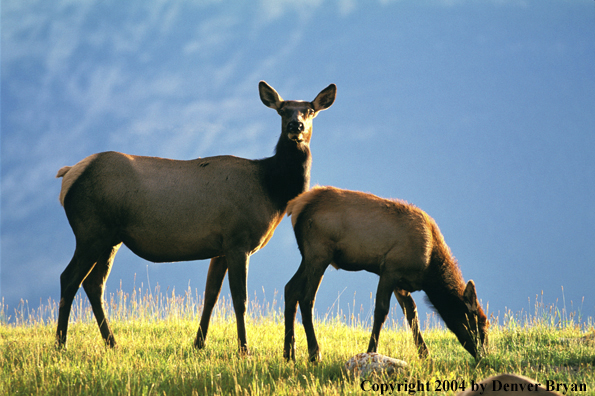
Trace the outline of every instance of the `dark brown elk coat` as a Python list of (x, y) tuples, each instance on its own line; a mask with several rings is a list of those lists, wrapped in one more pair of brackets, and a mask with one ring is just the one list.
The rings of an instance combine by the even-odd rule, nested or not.
[(229, 271), (230, 288), (236, 317), (240, 351), (248, 351), (244, 318), (246, 307), (248, 258), (268, 242), (284, 214), (288, 201), (307, 189), (309, 185), (311, 158), (309, 146), (312, 130), (312, 121), (318, 112), (332, 106), (337, 89), (332, 83), (312, 101), (284, 101), (273, 88), (261, 80), (259, 87), (260, 97), (264, 104), (278, 112), (282, 120), (281, 132), (274, 156), (260, 160), (251, 160), (229, 156), (221, 156), (182, 161), (109, 152), (91, 155), (72, 167), (62, 167), (56, 176), (63, 177), (60, 199), (76, 238), (76, 248), (73, 258), (61, 276), (61, 296), (56, 338), (59, 347), (65, 344), (72, 301), (81, 283), (89, 299), (103, 338), (108, 345), (115, 346), (116, 342), (108, 323), (103, 305), (103, 291), (117, 250), (123, 243), (139, 256), (153, 262), (168, 262), (211, 258), (206, 284), (204, 308), (194, 345), (202, 349), (207, 334), (211, 312), (218, 298), (224, 277)]

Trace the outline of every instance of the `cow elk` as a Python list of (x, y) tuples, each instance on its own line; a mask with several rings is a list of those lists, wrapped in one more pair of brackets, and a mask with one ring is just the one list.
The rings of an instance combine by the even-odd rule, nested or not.
[(419, 208), (401, 201), (384, 199), (370, 194), (327, 187), (316, 187), (289, 202), (287, 212), (291, 218), (302, 260), (298, 270), (285, 287), (285, 325), (284, 358), (295, 360), (294, 325), (298, 303), (300, 308), (311, 361), (321, 360), (320, 350), (313, 327), (313, 308), (317, 291), (326, 269), (330, 263), (336, 268), (351, 271), (365, 270), (379, 275), (372, 332), (367, 352), (377, 352), (380, 331), (389, 311), (391, 294), (394, 293), (408, 320), (420, 358), (428, 357), (429, 353), (420, 331), (416, 305), (410, 293), (414, 291), (423, 290), (448, 327), (456, 336), (465, 349), (476, 359), (481, 356), (488, 341), (487, 335), (488, 321), (478, 301), (473, 280), (465, 284), (458, 266), (434, 220)]
[(102, 336), (108, 347), (117, 345), (107, 319), (103, 301), (104, 288), (117, 250), (123, 243), (138, 256), (154, 262), (168, 262), (211, 259), (206, 282), (204, 307), (194, 346), (200, 349), (204, 347), (212, 311), (219, 295), (224, 277), (229, 271), (229, 282), (237, 324), (237, 334), (241, 353), (248, 353), (244, 315), (247, 303), (247, 276), (249, 257), (267, 244), (284, 215), (287, 202), (309, 188), (311, 157), (309, 146), (313, 120), (319, 112), (331, 107), (336, 95), (336, 87), (333, 83), (320, 92), (313, 101), (284, 101), (272, 87), (262, 80), (259, 84), (260, 98), (265, 105), (276, 110), (282, 119), (281, 134), (272, 157), (256, 160), (243, 159), (232, 156), (218, 156), (185, 161), (105, 152), (91, 155), (75, 165), (61, 168), (56, 177), (63, 177), (60, 200), (76, 238), (74, 256), (60, 277), (61, 293), (56, 338), (58, 347), (65, 345), (72, 302), (81, 283), (88, 297)]

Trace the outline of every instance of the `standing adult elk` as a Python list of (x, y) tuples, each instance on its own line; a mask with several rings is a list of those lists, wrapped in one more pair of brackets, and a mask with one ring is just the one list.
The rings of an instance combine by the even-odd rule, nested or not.
[(265, 105), (276, 110), (282, 119), (282, 129), (274, 156), (259, 160), (251, 160), (229, 156), (218, 156), (184, 161), (107, 152), (91, 155), (73, 166), (61, 168), (56, 177), (63, 177), (60, 199), (76, 238), (76, 248), (72, 259), (60, 277), (61, 293), (56, 339), (59, 348), (66, 343), (69, 316), (73, 299), (82, 284), (89, 299), (103, 338), (107, 345), (114, 347), (116, 342), (107, 320), (103, 304), (104, 287), (115, 255), (122, 242), (140, 257), (155, 262), (166, 262), (211, 259), (207, 277), (203, 312), (194, 345), (198, 348), (204, 347), (212, 310), (218, 298), (225, 275), (229, 270), (229, 282), (236, 319), (240, 353), (248, 353), (244, 316), (247, 302), (247, 276), (249, 256), (265, 246), (283, 217), (288, 201), (309, 188), (311, 157), (309, 146), (312, 130), (312, 121), (319, 111), (329, 108), (335, 100), (336, 87), (333, 83), (320, 92), (313, 101), (284, 101), (272, 87), (262, 80), (259, 84), (260, 98)]
[(488, 322), (476, 295), (475, 286), (472, 280), (465, 284), (458, 266), (434, 220), (419, 208), (401, 201), (384, 199), (370, 194), (327, 187), (316, 187), (289, 202), (286, 213), (291, 216), (295, 234), (302, 257), (301, 263), (296, 273), (285, 287), (285, 327), (284, 358), (295, 360), (294, 322), (298, 303), (301, 311), (311, 361), (321, 360), (320, 351), (313, 327), (312, 315), (316, 294), (326, 268), (331, 264), (336, 268), (351, 271), (367, 270), (380, 276), (377, 292), (372, 333), (367, 352), (376, 352), (381, 328), (389, 312), (391, 295), (393, 291), (405, 314), (413, 333), (420, 357), (426, 357), (430, 354), (420, 332), (416, 306), (409, 292), (423, 290), (450, 330), (455, 334), (462, 345), (474, 358), (479, 359), (488, 340), (487, 335)]

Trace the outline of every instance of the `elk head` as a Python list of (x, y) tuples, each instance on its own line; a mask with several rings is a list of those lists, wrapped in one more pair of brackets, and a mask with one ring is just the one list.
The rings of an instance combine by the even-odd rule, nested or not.
[(463, 300), (466, 310), (465, 315), (467, 320), (463, 322), (464, 330), (456, 333), (459, 340), (464, 347), (476, 360), (481, 358), (485, 354), (488, 344), (488, 337), (487, 332), (489, 325), (487, 318), (482, 309), (476, 294), (475, 283), (470, 279), (463, 294)]
[(312, 127), (312, 121), (320, 111), (329, 108), (334, 102), (336, 95), (336, 84), (331, 84), (320, 92), (312, 102), (304, 101), (284, 101), (276, 91), (264, 81), (260, 81), (259, 86), (260, 97), (263, 103), (268, 107), (275, 109), (282, 118), (282, 137), (300, 144), (308, 145), (311, 139)]

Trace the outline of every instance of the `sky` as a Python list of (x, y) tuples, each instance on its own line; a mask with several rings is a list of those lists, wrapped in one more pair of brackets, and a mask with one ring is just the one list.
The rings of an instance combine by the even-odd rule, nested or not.
[[(592, 0), (382, 1), (266, 0), (251, 2), (211, 1), (3, 0), (1, 7), (1, 296), (10, 317), (23, 300), (33, 310), (50, 299), (59, 300), (59, 278), (74, 252), (74, 237), (58, 199), (61, 181), (55, 178), (58, 169), (97, 152), (112, 150), (131, 154), (183, 159), (225, 154), (257, 159), (272, 155), (280, 132), (280, 117), (258, 99), (258, 81), (266, 80), (284, 99), (311, 100), (331, 82), (338, 86), (336, 102), (313, 121), (311, 184), (330, 185), (405, 200), (421, 208), (436, 220), (466, 279), (474, 279), (482, 305), (502, 322), (506, 312), (534, 314), (536, 299), (593, 321), (595, 311), (595, 4)], [(168, 290), (204, 292), (208, 261), (159, 264), (145, 262), (123, 247), (118, 253), (107, 286), (108, 295), (122, 288), (127, 294), (141, 284)], [(248, 284), (250, 297), (282, 301), (283, 288), (299, 266), (300, 256), (288, 218), (284, 220), (267, 246), (251, 257)], [(316, 308), (319, 317), (337, 309), (370, 311), (378, 280), (377, 275), (339, 271), (328, 268), (318, 293)], [(431, 311), (420, 291), (413, 294), (423, 319)], [(391, 315), (403, 318), (395, 298)], [(230, 294), (226, 280), (222, 294)]]

